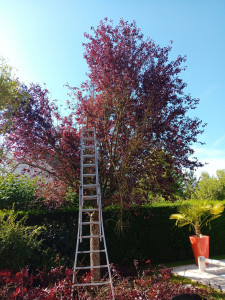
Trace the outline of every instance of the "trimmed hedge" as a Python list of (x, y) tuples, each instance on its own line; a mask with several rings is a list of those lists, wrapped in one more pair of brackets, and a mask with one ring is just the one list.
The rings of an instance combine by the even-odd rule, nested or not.
[[(106, 209), (103, 214), (104, 226), (107, 245), (110, 261), (119, 266), (129, 266), (133, 265), (133, 261), (137, 258), (140, 262), (149, 259), (154, 263), (164, 263), (194, 258), (188, 236), (193, 234), (188, 227), (178, 228), (173, 220), (169, 220), (169, 216), (177, 211), (177, 203), (173, 204), (169, 203), (168, 204), (137, 208), (123, 214), (123, 218), (125, 227), (121, 233), (116, 228), (120, 213), (117, 209)], [(44, 243), (44, 247), (51, 249), (53, 256), (59, 254), (59, 256), (64, 257), (66, 265), (72, 265), (73, 261), (76, 242), (78, 219), (78, 209), (72, 209), (70, 210), (52, 211), (48, 212), (44, 211), (20, 212), (21, 218), (24, 214), (28, 214), (27, 225), (44, 225), (48, 229), (42, 237), (45, 239)], [(220, 217), (212, 222), (212, 230), (205, 226), (202, 233), (210, 235), (210, 256), (217, 255), (225, 253), (225, 213)]]
[[(114, 226), (113, 221), (109, 222), (105, 222), (105, 228), (108, 250), (111, 261), (121, 264), (131, 264), (135, 258), (141, 261), (149, 259), (154, 263), (165, 263), (189, 259), (193, 259), (194, 262), (191, 245), (190, 246), (189, 236), (194, 234), (192, 230), (190, 233), (188, 226), (182, 228), (178, 228), (173, 220), (169, 220), (169, 216), (177, 211), (177, 205), (170, 206), (152, 207), (145, 207), (138, 209), (139, 215), (132, 214), (128, 228), (125, 230), (123, 235), (116, 235), (113, 231)], [(202, 233), (210, 236), (210, 256), (217, 255), (225, 253), (225, 212), (221, 217), (213, 221), (211, 230), (207, 227), (203, 228)], [(107, 216), (106, 214), (102, 217), (107, 221)]]

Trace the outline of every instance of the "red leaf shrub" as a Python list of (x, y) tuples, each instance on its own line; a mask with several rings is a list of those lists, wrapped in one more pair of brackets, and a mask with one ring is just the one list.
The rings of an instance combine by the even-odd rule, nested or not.
[[(105, 286), (100, 288), (92, 287), (84, 287), (77, 289), (72, 287), (72, 278), (73, 272), (71, 269), (61, 266), (57, 268), (53, 268), (49, 271), (41, 271), (37, 269), (35, 275), (30, 273), (27, 268), (23, 268), (21, 271), (14, 274), (8, 270), (4, 270), (0, 271), (0, 299), (31, 300), (37, 299), (48, 300), (53, 300), (62, 299), (67, 300), (78, 299), (78, 295), (81, 300), (100, 300), (112, 299), (110, 286)], [(138, 273), (137, 276), (122, 278), (113, 265), (112, 268), (115, 297), (116, 300), (134, 299), (140, 299), (144, 300), (151, 299), (169, 300), (174, 296), (183, 293), (198, 294), (202, 296), (207, 296), (208, 292), (202, 289), (192, 286), (185, 287), (180, 284), (175, 284), (169, 281), (171, 277), (171, 270), (166, 268), (163, 266), (159, 266), (156, 268), (151, 268), (150, 263), (147, 269), (140, 272), (137, 268)], [(91, 273), (86, 273), (82, 278), (83, 282), (91, 281)]]

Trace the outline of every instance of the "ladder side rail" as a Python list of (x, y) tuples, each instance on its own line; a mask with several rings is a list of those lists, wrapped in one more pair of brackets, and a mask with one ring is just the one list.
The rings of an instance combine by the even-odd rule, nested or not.
[[(101, 191), (99, 183), (97, 186), (97, 200), (98, 204), (99, 220), (99, 231), (100, 235), (103, 235), (102, 230), (102, 213), (101, 198)], [(100, 238), (100, 242), (102, 239), (103, 238)]]
[(98, 153), (97, 144), (96, 133), (94, 130), (94, 138), (95, 154), (95, 163), (96, 179), (96, 185), (99, 184), (98, 168)]
[[(94, 135), (95, 153), (95, 163), (96, 181), (96, 185), (97, 199), (97, 203), (99, 214), (99, 231), (100, 237), (102, 234), (102, 229), (101, 231), (102, 225), (101, 227), (102, 222), (101, 217), (101, 209), (102, 211), (101, 202), (101, 194), (99, 181), (98, 168), (98, 153), (97, 144), (96, 133), (94, 130)], [(103, 238), (100, 238), (100, 242), (102, 239)]]
[[(99, 182), (98, 165), (98, 154), (97, 143), (96, 134), (94, 130), (94, 136), (95, 152), (95, 163), (96, 179), (96, 184), (97, 200), (97, 205), (99, 209), (99, 219), (101, 215), (100, 206), (101, 208), (101, 200), (100, 187)], [(101, 233), (101, 220), (99, 220), (100, 222), (100, 235)]]
[(80, 169), (81, 183), (79, 193), (79, 220), (80, 236), (80, 242), (82, 242), (82, 216), (83, 200), (83, 129), (82, 127), (81, 138), (80, 151), (81, 151), (80, 155), (81, 159), (81, 165), (80, 163), (81, 168)]
[(82, 187), (80, 184), (79, 191), (79, 213), (78, 226), (80, 241), (81, 243), (82, 241), (82, 207), (83, 207), (82, 203), (83, 199), (82, 191)]
[(81, 173), (81, 180), (80, 195), (79, 200), (80, 198), (80, 203), (79, 207), (80, 217), (79, 221), (80, 231), (80, 242), (82, 242), (82, 216), (83, 200), (83, 129), (82, 127), (81, 142), (81, 171), (80, 169)]
[[(96, 189), (97, 201), (97, 205), (100, 210), (101, 199), (100, 190), (100, 186), (101, 185), (97, 184)], [(100, 214), (99, 217), (100, 219)]]
[(79, 247), (79, 238), (81, 243), (82, 241), (82, 216), (83, 198), (83, 128), (82, 126), (81, 133), (81, 142), (80, 146), (81, 164), (80, 174), (81, 176), (81, 184), (79, 187), (79, 213), (78, 222), (77, 239), (76, 246), (74, 264), (73, 273), (73, 277), (72, 281), (74, 285), (76, 275), (77, 259)]
[(75, 254), (74, 264), (73, 271), (73, 275), (72, 282), (74, 285), (76, 274), (77, 258), (78, 254), (79, 242), (79, 237), (80, 229), (78, 224), (77, 237), (76, 247)]
[(83, 187), (83, 130), (82, 128), (81, 139), (80, 154), (81, 160), (80, 158), (81, 164), (80, 174), (81, 178), (81, 184)]

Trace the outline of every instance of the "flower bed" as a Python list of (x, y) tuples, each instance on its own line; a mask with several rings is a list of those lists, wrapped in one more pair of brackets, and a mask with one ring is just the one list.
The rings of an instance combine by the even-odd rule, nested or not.
[[(0, 270), (0, 297), (2, 300), (7, 299), (14, 299), (18, 300), (22, 299), (27, 300), (38, 299), (47, 300), (55, 300), (59, 299), (70, 300), (74, 299), (89, 300), (102, 300), (111, 299), (111, 291), (110, 286), (105, 286), (100, 288), (92, 287), (86, 288), (72, 289), (72, 276), (73, 272), (71, 269), (62, 266), (50, 269), (49, 271), (36, 269), (35, 274), (31, 274), (28, 268), (23, 268), (20, 272), (14, 273), (8, 270)], [(208, 295), (208, 291), (192, 286), (185, 287), (180, 283), (170, 282), (171, 274), (171, 270), (163, 266), (159, 266), (155, 268), (152, 267), (150, 262), (148, 259), (146, 269), (141, 271), (139, 270), (137, 261), (135, 261), (135, 265), (137, 273), (136, 276), (128, 277), (122, 277), (112, 264), (112, 271), (114, 284), (115, 300), (136, 299), (161, 299), (170, 299), (174, 296), (183, 293), (198, 294), (204, 297)], [(81, 278), (85, 282), (91, 281), (91, 275), (87, 273)]]

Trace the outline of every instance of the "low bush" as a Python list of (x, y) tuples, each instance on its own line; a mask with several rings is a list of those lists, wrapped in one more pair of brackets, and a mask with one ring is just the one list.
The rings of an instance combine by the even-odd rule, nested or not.
[(23, 219), (17, 220), (18, 214), (11, 210), (7, 216), (1, 214), (0, 217), (0, 266), (5, 268), (9, 268), (17, 270), (27, 264), (32, 265), (37, 265), (40, 261), (40, 257), (39, 255), (42, 250), (41, 248), (42, 240), (38, 238), (44, 230), (44, 226), (26, 226), (25, 223), (27, 219), (27, 215), (22, 218)]

